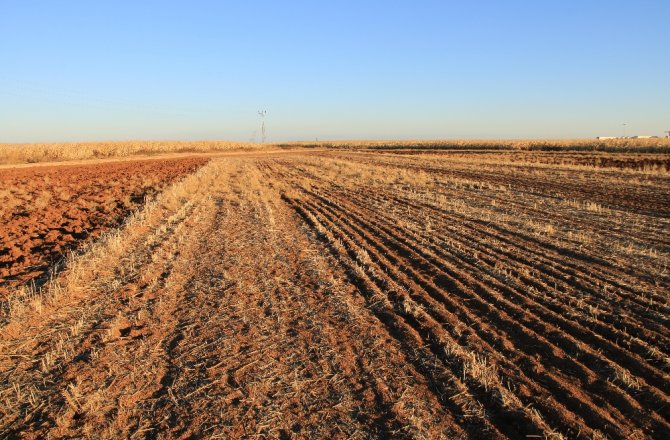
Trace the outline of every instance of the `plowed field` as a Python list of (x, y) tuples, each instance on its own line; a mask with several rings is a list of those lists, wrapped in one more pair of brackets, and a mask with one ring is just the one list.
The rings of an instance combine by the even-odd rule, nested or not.
[(37, 438), (493, 438), (664, 438), (670, 430), (670, 176), (661, 155), (640, 166), (639, 158), (607, 156), (611, 161), (559, 153), (469, 154), (334, 151), (313, 153), (218, 158), (160, 194), (114, 232), (93, 244), (40, 292), (16, 290), (4, 304), (0, 334), (0, 437)]
[(103, 231), (116, 226), (134, 209), (143, 203), (145, 198), (157, 193), (165, 185), (190, 173), (207, 161), (202, 159), (183, 159), (177, 160), (120, 162), (94, 165), (64, 166), (6, 169), (0, 170), (0, 272), (0, 297), (9, 288), (45, 275), (54, 264), (63, 259), (66, 251), (75, 249), (84, 239), (98, 237)]

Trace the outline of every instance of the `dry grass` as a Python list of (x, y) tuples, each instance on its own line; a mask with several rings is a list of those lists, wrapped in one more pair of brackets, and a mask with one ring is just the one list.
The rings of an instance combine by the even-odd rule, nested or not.
[(218, 141), (192, 141), (188, 142), (176, 141), (125, 141), (123, 142), (92, 142), (70, 143), (20, 144), (0, 144), (0, 164), (36, 163), (41, 162), (80, 160), (108, 158), (120, 158), (138, 155), (152, 155), (170, 153), (200, 153), (256, 149), (264, 147), (262, 145), (244, 142)]
[(293, 142), (270, 144), (260, 144), (245, 142), (223, 141), (133, 141), (111, 142), (47, 143), (25, 144), (0, 144), (0, 164), (11, 164), (127, 157), (137, 155), (153, 155), (171, 153), (203, 153), (282, 148), (367, 149), (429, 149), (452, 150), (500, 150), (523, 151), (586, 151), (648, 153), (670, 153), (670, 139), (662, 138), (654, 139), (612, 139), (608, 140), (586, 139), (565, 139), (553, 140), (549, 139), (527, 140), (520, 139), (468, 140), (359, 140), (308, 142)]
[(670, 152), (670, 138), (654, 138), (652, 139), (611, 139), (607, 140), (587, 139), (544, 139), (530, 140), (526, 139), (448, 140), (357, 140), (285, 143), (277, 145), (283, 147), (294, 147), (298, 146), (318, 148), (371, 149), (413, 149), (502, 150), (541, 151), (594, 151), (617, 152), (653, 152), (657, 153)]
[[(209, 186), (218, 174), (209, 167), (204, 169), (173, 185), (128, 218), (122, 227), (106, 234), (97, 242), (88, 244), (80, 254), (70, 254), (63, 273), (40, 289), (25, 286), (14, 291), (0, 304), (0, 323), (4, 337), (0, 344), (0, 375), (3, 379), (0, 386), (0, 437), (6, 434), (7, 424), (20, 414), (30, 417), (45, 406), (45, 402), (59, 401), (56, 389), (40, 383), (36, 376), (51, 374), (62, 370), (78, 353), (85, 338), (99, 326), (105, 342), (120, 333), (121, 317), (113, 318), (119, 300), (113, 294), (129, 280), (136, 278), (141, 267), (145, 278), (149, 276), (153, 267), (163, 265), (163, 259), (171, 260), (177, 247), (174, 241), (179, 241), (188, 231), (187, 223), (201, 214), (193, 209), (196, 202), (211, 210), (213, 202), (196, 189)], [(57, 416), (59, 426), (67, 424), (74, 414), (98, 412), (97, 402), (102, 399), (103, 389), (90, 390), (82, 397), (79, 386), (71, 384), (60, 392), (69, 409)], [(23, 355), (16, 359), (40, 366), (36, 370), (19, 363), (9, 362), (26, 344), (39, 343), (44, 345), (44, 349), (29, 356)], [(97, 347), (90, 352), (91, 359), (97, 359)], [(26, 328), (31, 328), (34, 334), (28, 339)], [(152, 286), (152, 280), (140, 278), (148, 286)]]

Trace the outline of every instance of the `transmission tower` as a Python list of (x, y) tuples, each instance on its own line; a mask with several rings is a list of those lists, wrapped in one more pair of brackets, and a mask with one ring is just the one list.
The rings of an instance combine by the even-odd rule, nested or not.
[(267, 114), (267, 110), (261, 110), (257, 112), (261, 120), (261, 143), (265, 143), (266, 139), (265, 122), (265, 118)]

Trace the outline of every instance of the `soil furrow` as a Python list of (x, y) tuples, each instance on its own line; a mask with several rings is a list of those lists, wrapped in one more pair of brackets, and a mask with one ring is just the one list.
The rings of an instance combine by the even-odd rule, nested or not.
[[(433, 319), (428, 316), (416, 316), (405, 309), (406, 304), (412, 304), (412, 300), (407, 300), (405, 289), (392, 287), (397, 284), (393, 279), (385, 277), (385, 273), (389, 270), (389, 265), (383, 265), (375, 267), (371, 265), (375, 278), (379, 278), (382, 283), (379, 287), (382, 291), (385, 290), (394, 305), (395, 312), (400, 314), (412, 325), (417, 326), (417, 331), (423, 335), (422, 337), (439, 359), (444, 363), (446, 367), (453, 368), (455, 363), (446, 357), (441, 348), (450, 338)], [(531, 430), (535, 422), (528, 417), (522, 415), (520, 409), (512, 410), (501, 406), (492, 393), (484, 400), (496, 410), (507, 423), (512, 423), (524, 431)], [(360, 236), (341, 222), (337, 222), (332, 218), (328, 218), (323, 211), (319, 211), (316, 206), (312, 206), (312, 214), (320, 216), (320, 220), (328, 222), (340, 238), (347, 237), (346, 241), (350, 242), (348, 237), (359, 238), (351, 243), (350, 252), (350, 258), (357, 259), (355, 243), (360, 241)], [(455, 374), (461, 374), (468, 368), (463, 364), (467, 361), (461, 356)], [(481, 394), (482, 390), (471, 389), (471, 392), (477, 392)], [(452, 340), (447, 345), (456, 345)], [(303, 201), (302, 207), (306, 208)], [(344, 232), (339, 232), (340, 228)]]
[[(503, 310), (511, 310), (507, 306), (511, 305), (506, 301), (496, 300), (494, 296), (485, 293), (487, 296), (489, 301), (493, 299), (498, 306), (502, 306)], [(508, 288), (500, 283), (496, 288), (503, 292), (507, 292), (509, 297), (513, 294), (522, 295), (517, 292), (513, 292)], [(417, 248), (413, 248), (404, 250), (407, 254), (412, 256), (417, 255), (422, 255), (422, 251)], [(561, 324), (564, 325), (565, 321), (558, 315), (551, 316), (555, 319), (560, 319)], [(654, 373), (659, 377), (659, 383), (663, 384), (662, 378), (662, 373), (658, 372)], [(463, 280), (470, 285), (474, 284), (478, 284), (472, 279), (468, 280)], [(478, 287), (477, 292), (485, 292), (483, 285), (479, 284), (479, 288)], [(438, 270), (440, 267), (444, 267), (443, 264), (435, 263), (434, 268)], [(546, 328), (541, 328), (539, 333), (545, 333), (549, 331), (551, 334), (551, 330), (547, 330)], [(348, 207), (344, 212), (350, 213), (353, 211), (354, 207)], [(657, 403), (663, 402), (663, 397), (655, 397)], [(620, 358), (613, 357), (613, 361), (616, 365), (616, 362), (621, 362)], [(518, 309), (512, 313), (515, 315), (523, 315)], [(487, 285), (497, 285), (493, 280), (489, 280)], [(469, 294), (465, 294), (464, 299), (470, 299), (473, 297)], [(384, 233), (381, 231), (375, 231), (376, 237)], [(444, 276), (444, 272), (438, 272), (437, 276)], [(571, 347), (571, 345), (566, 345), (562, 343), (560, 346), (565, 347)], [(527, 303), (529, 307), (534, 307), (534, 303)], [(649, 378), (649, 375), (639, 375), (645, 378)], [(624, 364), (625, 368), (629, 366), (629, 364)], [(521, 300), (521, 295), (517, 297)], [(652, 374), (651, 379), (655, 378)], [(416, 264), (421, 264), (421, 262), (417, 262)], [(405, 241), (405, 245), (409, 242)], [(411, 267), (411, 263), (407, 264)], [(651, 391), (653, 394), (654, 392), (652, 389)], [(452, 270), (456, 270), (454, 267)], [(539, 316), (543, 316), (541, 313)], [(600, 347), (603, 345), (597, 345)], [(639, 359), (638, 362), (642, 362)], [(547, 314), (547, 319), (549, 316)]]
[[(563, 378), (558, 380), (545, 374), (543, 378), (534, 377), (542, 383), (554, 383), (554, 388), (550, 390), (554, 393), (564, 395), (571, 393), (565, 389), (565, 386), (557, 385), (560, 383), (569, 384), (569, 379)], [(445, 301), (448, 294), (442, 293), (438, 287), (425, 280), (421, 280), (415, 275), (418, 281), (422, 284), (422, 288), (430, 292), (440, 300)], [(587, 409), (583, 406), (586, 402), (586, 397), (578, 393), (579, 398), (576, 398), (571, 402), (567, 399), (567, 403), (572, 403), (574, 408), (578, 410), (582, 415), (588, 419), (589, 417), (584, 414), (588, 414)], [(385, 272), (393, 272), (393, 267), (397, 267), (401, 270), (406, 271), (405, 267), (407, 267), (407, 264), (396, 260), (391, 262), (384, 267)], [(514, 383), (527, 385), (531, 389), (535, 388), (528, 381), (523, 379), (524, 376), (521, 372), (521, 377), (514, 377)], [(480, 320), (475, 317), (469, 316), (462, 322), (456, 321), (455, 325), (464, 324), (469, 325)], [(551, 412), (553, 407), (544, 405), (548, 402), (536, 401), (536, 406), (540, 408), (544, 407)], [(512, 321), (505, 322), (499, 322), (496, 324), (497, 328), (509, 328)], [(616, 419), (608, 419), (599, 421), (601, 426), (606, 426), (614, 421)], [(599, 411), (591, 411), (591, 419), (597, 420), (600, 416), (596, 415)], [(494, 334), (497, 332), (489, 328), (481, 330), (483, 333)], [(428, 310), (433, 309), (435, 306), (420, 300)], [(539, 366), (533, 366), (528, 368), (529, 371), (544, 370), (544, 368), (540, 368)], [(389, 259), (389, 251), (380, 247), (380, 251), (384, 253), (385, 257)], [(440, 322), (445, 322), (446, 320), (445, 316), (438, 316), (440, 315), (434, 317)], [(500, 337), (491, 339), (491, 337), (484, 337), (495, 344), (496, 339), (501, 342)], [(592, 408), (596, 409), (600, 406), (596, 404), (592, 404)], [(490, 318), (492, 309), (487, 309), (488, 315)], [(510, 369), (513, 371), (515, 368), (511, 366), (507, 366), (506, 370)], [(573, 421), (572, 423), (566, 426), (573, 426), (577, 423)], [(521, 334), (517, 333), (514, 337), (519, 338)], [(567, 356), (564, 357), (563, 363), (567, 362)], [(615, 410), (615, 416), (620, 415)], [(534, 344), (531, 342), (526, 342), (525, 344)], [(368, 247), (368, 251), (371, 255), (372, 253)], [(531, 362), (532, 366), (536, 362)], [(472, 343), (470, 339), (467, 342)], [(503, 337), (503, 340), (508, 338)], [(538, 342), (536, 339), (535, 344)], [(484, 344), (488, 347), (487, 343)], [(351, 212), (349, 209), (347, 212)]]

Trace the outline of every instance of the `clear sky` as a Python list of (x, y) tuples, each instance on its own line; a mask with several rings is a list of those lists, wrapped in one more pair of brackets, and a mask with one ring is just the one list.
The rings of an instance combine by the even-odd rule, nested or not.
[(384, 1), (132, 1), (0, 0), (0, 142), (40, 142), (141, 139), (204, 139), (259, 140), (257, 110), (266, 109), (268, 141), (325, 139), (416, 138), (561, 138), (621, 135), (626, 121), (628, 134), (661, 134), (670, 128), (670, 0)]

